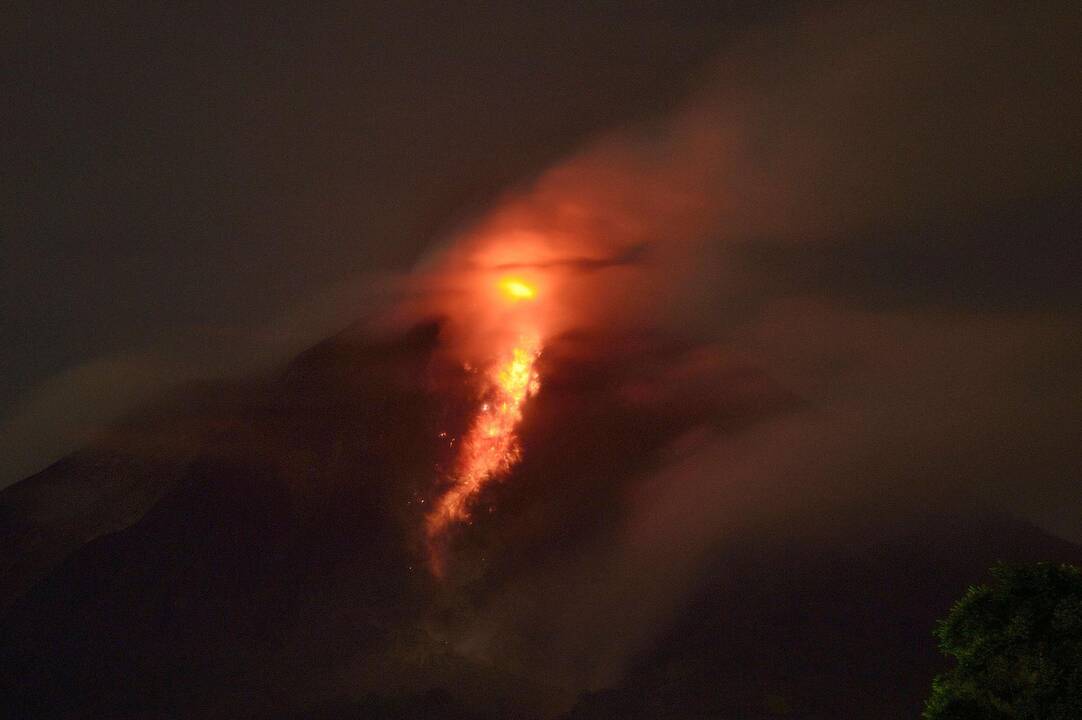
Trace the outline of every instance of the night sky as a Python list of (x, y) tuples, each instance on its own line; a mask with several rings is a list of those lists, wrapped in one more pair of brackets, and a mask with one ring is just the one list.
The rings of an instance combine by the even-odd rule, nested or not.
[[(25, 709), (66, 701), (143, 716), (224, 716), (243, 703), (257, 717), (421, 717), (428, 703), (471, 710), (445, 717), (655, 718), (640, 692), (671, 696), (673, 717), (703, 716), (912, 718), (937, 666), (930, 623), (996, 559), (1077, 559), (1082, 538), (1082, 202), (1082, 12), (1075, 3), (673, 3), (355, 3), (346, 7), (42, 3), (7, 9), (0, 36), (4, 76), (0, 296), (0, 599), (0, 681), (24, 688)], [(428, 511), (455, 481), (472, 423), (495, 396), (484, 378), (525, 341), (538, 385), (522, 392), (509, 461), (437, 539), (443, 565), (435, 571)], [(507, 272), (529, 284), (529, 301), (498, 296)], [(728, 704), (705, 698), (724, 686)]]

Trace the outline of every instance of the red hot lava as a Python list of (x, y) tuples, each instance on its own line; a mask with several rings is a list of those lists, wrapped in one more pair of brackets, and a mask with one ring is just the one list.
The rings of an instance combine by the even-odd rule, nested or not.
[[(426, 518), (426, 533), (428, 542), (430, 567), (437, 578), (444, 575), (446, 564), (444, 536), (454, 523), (469, 522), (471, 509), (469, 504), (487, 483), (507, 473), (521, 458), (521, 450), (517, 434), (526, 401), (539, 391), (540, 380), (534, 365), (542, 350), (540, 333), (530, 324), (528, 314), (522, 328), (506, 347), (499, 348), (494, 361), (484, 371), (482, 401), (460, 445), (460, 451), (451, 476), (452, 486), (438, 501), (435, 508)], [(537, 287), (516, 276), (499, 280), (499, 288), (506, 301), (518, 304), (532, 302), (537, 296)]]

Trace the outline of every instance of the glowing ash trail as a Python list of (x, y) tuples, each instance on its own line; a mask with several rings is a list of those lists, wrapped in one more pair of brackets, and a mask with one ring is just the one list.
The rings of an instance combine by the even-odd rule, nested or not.
[[(485, 373), (481, 404), (463, 440), (452, 478), (454, 484), (439, 500), (436, 507), (426, 518), (430, 565), (434, 575), (443, 576), (445, 565), (443, 537), (451, 524), (468, 520), (470, 513), (469, 503), (488, 481), (509, 471), (521, 457), (521, 450), (516, 432), (523, 416), (524, 403), (539, 391), (540, 381), (534, 365), (542, 350), (540, 337), (536, 333), (528, 332), (519, 336), (511, 347), (503, 351)], [(511, 278), (500, 281), (500, 288), (510, 301), (533, 300), (537, 289), (522, 280)]]

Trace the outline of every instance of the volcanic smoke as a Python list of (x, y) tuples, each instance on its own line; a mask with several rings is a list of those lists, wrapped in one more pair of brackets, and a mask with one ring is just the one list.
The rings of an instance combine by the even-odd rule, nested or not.
[[(483, 374), (481, 403), (465, 436), (451, 476), (452, 486), (439, 500), (436, 507), (426, 518), (426, 528), (430, 568), (435, 576), (443, 578), (446, 568), (446, 533), (454, 523), (468, 522), (470, 517), (470, 502), (488, 482), (507, 473), (521, 459), (521, 449), (516, 431), (522, 419), (525, 402), (539, 391), (540, 381), (535, 365), (543, 347), (537, 329), (527, 327), (516, 336), (510, 346), (501, 349)], [(515, 303), (534, 300), (537, 293), (536, 287), (519, 278), (504, 278), (499, 281), (499, 288), (504, 298)]]

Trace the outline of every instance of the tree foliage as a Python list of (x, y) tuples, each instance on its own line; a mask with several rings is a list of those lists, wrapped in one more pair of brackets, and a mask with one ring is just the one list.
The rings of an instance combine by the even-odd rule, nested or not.
[(1079, 720), (1082, 716), (1082, 570), (1065, 564), (1041, 563), (1023, 566), (996, 565), (992, 570), (993, 583), (972, 587), (935, 629), (942, 652), (956, 659), (956, 667), (936, 678), (924, 712), (925, 720)]

